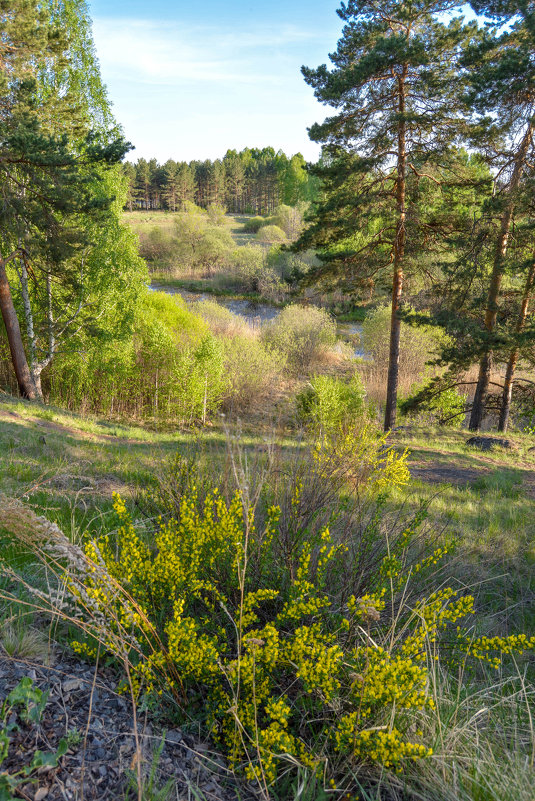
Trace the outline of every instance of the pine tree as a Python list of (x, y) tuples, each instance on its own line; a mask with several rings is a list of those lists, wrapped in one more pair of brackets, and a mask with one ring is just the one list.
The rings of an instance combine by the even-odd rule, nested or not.
[(184, 162), (179, 162), (177, 168), (177, 197), (180, 210), (184, 209), (188, 203), (193, 203), (195, 199), (196, 188), (195, 179), (195, 171), (192, 166)]
[(131, 212), (134, 207), (136, 196), (135, 183), (136, 185), (136, 171), (134, 166), (131, 162), (127, 161), (123, 165), (122, 169), (126, 184), (126, 192), (125, 207)]
[(140, 202), (145, 210), (150, 208), (151, 182), (151, 177), (149, 163), (141, 157), (136, 164), (136, 177), (135, 192), (136, 200)]
[[(520, 200), (524, 184), (533, 168), (535, 121), (535, 43), (525, 19), (521, 17), (503, 32), (499, 32), (503, 19), (498, 20), (497, 28), (488, 27), (484, 35), (467, 50), (463, 63), (469, 69), (470, 89), (466, 102), (473, 111), (473, 139), (477, 146), (486, 153), (488, 162), (496, 174), (496, 192), (488, 206), (488, 212), (498, 220), (498, 230), (494, 245), (494, 255), (485, 304), (484, 324), (486, 343), (479, 362), (479, 372), (469, 425), (471, 430), (478, 430), (483, 422), (488, 396), (500, 308), (500, 298), (503, 280), (507, 266), (508, 249), (515, 212)], [(488, 10), (494, 15), (498, 9), (496, 3), (478, 4), (479, 10)], [(503, 398), (504, 405), (509, 406), (512, 389), (506, 388)], [(504, 410), (504, 421), (508, 416), (508, 410)], [(508, 380), (513, 381), (514, 368)]]
[[(354, 194), (352, 215), (355, 233), (366, 231), (360, 255), (362, 262), (372, 254), (380, 265), (392, 264), (392, 306), (390, 348), (384, 429), (389, 429), (395, 424), (399, 365), (400, 313), (407, 258), (407, 235), (412, 209), (412, 198), (407, 195), (407, 178), (410, 171), (420, 177), (422, 166), (449, 148), (458, 131), (458, 83), (456, 66), (458, 51), (465, 34), (460, 19), (444, 24), (438, 17), (458, 7), (455, 2), (422, 0), (411, 3), (388, 1), (374, 3), (363, 0), (349, 0), (337, 13), (346, 23), (335, 53), (330, 56), (334, 68), (323, 65), (316, 69), (302, 68), (306, 82), (314, 88), (316, 97), (337, 110), (337, 114), (310, 128), (310, 138), (324, 144), (327, 165), (324, 175), (330, 182), (331, 196), (326, 199), (325, 223), (336, 216), (336, 190), (347, 191), (349, 183)], [(377, 220), (380, 212), (383, 224), (375, 230), (372, 220)]]
[(224, 155), (223, 162), (225, 167), (226, 179), (226, 205), (235, 213), (243, 211), (242, 199), (245, 181), (245, 166), (243, 160), (237, 152), (230, 150)]

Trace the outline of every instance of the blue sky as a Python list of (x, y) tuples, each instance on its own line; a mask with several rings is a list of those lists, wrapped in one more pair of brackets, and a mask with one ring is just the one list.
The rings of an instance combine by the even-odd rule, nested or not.
[(124, 128), (126, 136), (136, 147), (130, 159), (155, 157), (162, 162), (169, 158), (184, 160), (222, 157), (228, 148), (273, 146), (290, 154), (300, 151), (308, 159), (316, 159), (318, 147), (309, 141), (305, 128), (326, 116), (329, 110), (317, 102), (300, 74), (301, 65), (315, 66), (326, 62), (340, 35), (342, 22), (335, 12), (340, 0), (273, 0), (269, 3), (233, 0), (224, 3), (212, 0), (89, 0), (94, 26), (94, 36), (103, 78), (114, 106), (115, 115)]

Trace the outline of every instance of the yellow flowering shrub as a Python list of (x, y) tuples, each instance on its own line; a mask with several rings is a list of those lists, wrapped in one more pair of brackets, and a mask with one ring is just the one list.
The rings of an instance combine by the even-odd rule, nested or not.
[[(296, 565), (273, 565), (272, 548), (279, 535), (281, 509), (271, 503), (261, 524), (239, 491), (226, 501), (216, 488), (205, 493), (201, 502), (194, 483), (184, 493), (173, 515), (160, 519), (153, 533), (138, 529), (119, 495), (114, 497), (119, 529), (98, 542), (87, 542), (86, 555), (95, 568), (84, 576), (85, 607), (89, 599), (111, 628), (127, 630), (139, 646), (132, 655), (131, 675), (137, 692), (173, 692), (177, 701), (204, 723), (212, 738), (226, 751), (232, 768), (243, 770), (248, 778), (269, 784), (275, 781), (281, 764), (306, 767), (332, 784), (346, 765), (376, 764), (399, 773), (408, 762), (428, 757), (433, 752), (419, 733), (418, 715), (433, 713), (434, 703), (430, 687), (430, 669), (442, 652), (449, 660), (475, 658), (497, 665), (503, 654), (535, 649), (535, 636), (475, 637), (462, 625), (474, 612), (473, 598), (446, 587), (406, 604), (401, 602), (411, 575), (425, 570), (445, 556), (448, 548), (439, 548), (415, 565), (405, 559), (420, 522), (414, 519), (382, 561), (376, 584), (365, 594), (345, 595), (336, 579), (347, 557), (347, 546), (337, 542), (328, 526), (314, 539), (300, 538)], [(389, 475), (392, 482), (404, 482), (406, 465), (402, 457), (379, 453), (382, 468), (352, 442), (347, 446), (364, 461), (371, 485), (380, 488)], [(298, 483), (291, 491), (291, 513), (299, 520), (303, 486)], [(322, 443), (314, 451), (319, 470), (328, 444)], [(82, 599), (78, 582), (69, 579), (74, 602)], [(111, 637), (102, 644), (115, 656), (117, 638)], [(93, 645), (79, 642), (74, 647), (91, 652)], [(113, 582), (102, 582), (103, 565)]]

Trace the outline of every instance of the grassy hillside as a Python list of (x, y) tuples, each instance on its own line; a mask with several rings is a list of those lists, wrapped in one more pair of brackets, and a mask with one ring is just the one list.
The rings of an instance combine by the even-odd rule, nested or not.
[[(274, 492), (290, 491), (294, 466), (306, 443), (301, 434), (288, 428), (277, 431), (253, 417), (229, 428), (223, 419), (206, 429), (166, 431), (124, 426), (4, 397), (0, 402), (0, 485), (4, 494), (22, 500), (26, 508), (55, 522), (75, 546), (93, 535), (99, 541), (105, 531), (117, 536), (117, 508), (113, 509), (112, 493), (119, 492), (135, 522), (135, 529), (127, 522), (121, 537), (133, 537), (154, 525), (147, 517), (147, 490), (154, 489), (162, 510), (185, 490), (187, 474), (170, 467), (178, 453), (194, 465), (199, 487), (218, 486), (232, 490), (236, 469), (253, 495), (269, 449), (275, 454)], [(421, 555), (448, 547), (449, 557), (412, 578), (413, 590), (423, 593), (448, 587), (475, 596), (478, 636), (501, 637), (534, 629), (535, 495), (531, 438), (521, 435), (510, 437), (514, 449), (482, 452), (466, 447), (467, 432), (409, 425), (389, 435), (398, 455), (409, 449), (408, 464), (413, 477), (407, 486), (388, 489), (380, 510), (382, 531), (402, 530), (425, 504), (429, 514), (417, 546)], [(528, 801), (531, 784), (529, 763), (518, 764), (514, 755), (529, 751), (529, 663), (516, 656), (511, 664), (490, 675), (484, 665), (457, 677), (460, 683), (456, 690), (443, 667), (433, 668), (432, 693), (440, 716), (431, 711), (419, 714), (425, 744), (438, 754), (435, 759), (403, 774), (412, 787), (410, 796), (404, 796), (396, 774), (385, 774), (378, 784), (388, 789), (384, 798), (479, 801), (490, 799), (506, 801), (512, 785), (520, 801)], [(327, 511), (315, 496), (313, 475), (305, 464), (304, 483), (295, 484), (314, 507), (303, 507), (310, 531)], [(31, 582), (42, 581), (40, 569), (25, 558), (21, 568), (20, 550), (1, 545), (3, 559), (19, 568)], [(311, 775), (306, 774), (307, 801), (324, 799), (322, 785)], [(354, 787), (354, 778), (333, 756), (333, 769), (343, 787)], [(41, 630), (41, 642), (48, 637), (46, 616), (30, 616), (31, 631)], [(297, 800), (294, 788), (280, 779), (274, 798)], [(191, 727), (201, 713), (193, 694), (183, 723)], [(462, 755), (462, 782), (470, 780), (472, 786), (456, 790), (453, 766)], [(63, 646), (72, 641), (73, 629), (60, 626), (53, 635)], [(4, 605), (3, 621), (19, 619), (18, 602)], [(10, 649), (13, 653), (13, 633), (0, 619), (0, 650), (8, 631)], [(348, 513), (346, 502), (338, 506), (334, 494), (329, 502), (340, 516)], [(479, 720), (481, 705), (495, 710), (486, 723)], [(147, 693), (157, 718), (163, 714), (157, 697)], [(221, 511), (204, 531), (217, 533)], [(225, 522), (222, 544), (235, 535)], [(18, 639), (34, 655), (27, 636), (19, 632)], [(285, 509), (298, 508), (301, 500), (293, 497)], [(413, 555), (406, 566), (410, 574), (419, 557)], [(280, 562), (285, 545), (273, 543)], [(373, 547), (383, 553), (386, 544), (380, 538)], [(165, 702), (170, 710), (177, 702), (171, 693)], [(143, 581), (150, 567), (147, 562), (139, 574)], [(442, 776), (447, 776), (447, 793), (443, 795)], [(132, 570), (135, 549), (126, 564)], [(490, 788), (487, 796), (479, 794), (482, 786)], [(176, 532), (176, 547), (185, 533)], [(397, 638), (387, 646), (395, 651)], [(1, 590), (11, 587), (2, 580)]]
[[(398, 451), (409, 450), (410, 486), (390, 494), (389, 507), (417, 508), (423, 502), (429, 505), (433, 536), (456, 538), (458, 579), (476, 585), (489, 613), (509, 606), (508, 617), (512, 623), (534, 625), (535, 576), (535, 452), (530, 452), (532, 438), (524, 434), (510, 437), (515, 450), (497, 449), (487, 453), (466, 446), (468, 432), (412, 426), (390, 435)], [(176, 452), (193, 453), (217, 475), (227, 470), (227, 436), (222, 423), (196, 431), (156, 431), (89, 418), (6, 398), (0, 402), (0, 485), (5, 494), (25, 499), (67, 531), (99, 530), (102, 515), (110, 513), (114, 491), (132, 500), (138, 491), (156, 481)], [(240, 440), (246, 452), (264, 451), (267, 438), (275, 437), (284, 460), (304, 446), (300, 439), (292, 439), (289, 433), (277, 436), (267, 423), (260, 427), (256, 418), (240, 426)]]

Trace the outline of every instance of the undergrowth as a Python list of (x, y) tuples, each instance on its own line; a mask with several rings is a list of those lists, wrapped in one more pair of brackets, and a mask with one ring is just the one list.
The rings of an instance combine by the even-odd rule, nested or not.
[[(523, 653), (535, 649), (535, 638), (522, 634), (491, 636), (479, 633), (473, 595), (440, 579), (439, 566), (450, 558), (452, 544), (436, 541), (431, 550), (423, 553), (419, 534), (425, 525), (425, 508), (408, 520), (392, 523), (385, 513), (384, 497), (409, 481), (406, 453), (398, 453), (368, 425), (332, 433), (311, 444), (307, 457), (284, 475), (272, 459), (252, 469), (241, 450), (231, 447), (228, 463), (235, 479), (221, 485), (195, 474), (193, 465), (177, 458), (162, 488), (144, 499), (145, 516), (135, 520), (122, 499), (115, 495), (116, 526), (80, 547), (19, 503), (4, 501), (1, 512), (10, 531), (46, 565), (47, 585), (38, 586), (5, 565), (5, 578), (34, 595), (41, 612), (57, 615), (79, 630), (71, 647), (89, 659), (104, 651), (123, 665), (126, 689), (176, 712), (184, 722), (194, 721), (225, 751), (232, 769), (256, 783), (263, 797), (296, 798), (302, 776), (314, 797), (441, 798), (440, 786), (445, 776), (463, 799), (507, 798), (493, 789), (483, 796), (484, 778), (472, 747), (470, 758), (461, 755), (471, 737), (481, 738), (489, 760), (493, 752), (491, 711), (515, 705), (518, 752), (532, 765), (534, 741), (530, 727), (531, 692), (527, 687)], [(502, 672), (505, 656), (516, 665), (516, 677)]]

